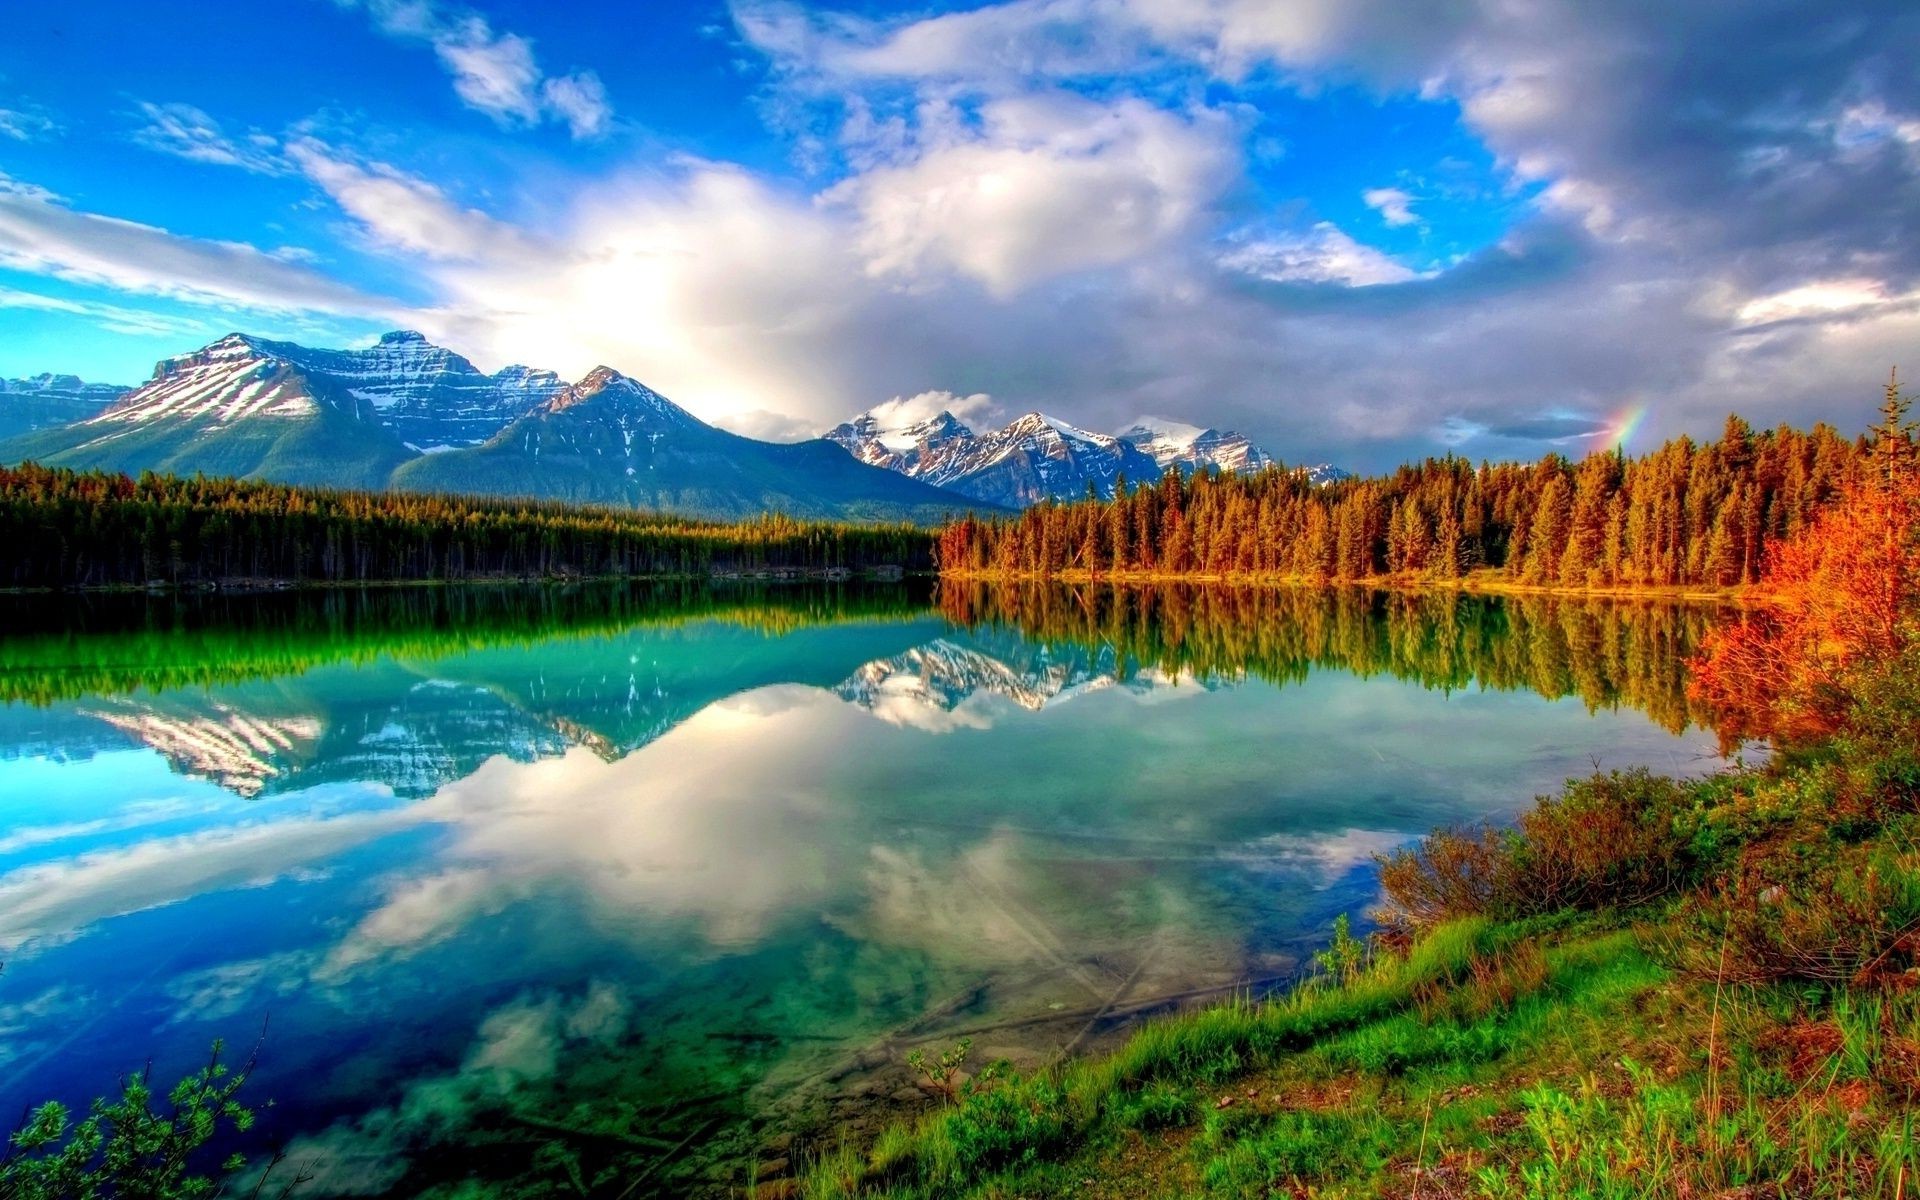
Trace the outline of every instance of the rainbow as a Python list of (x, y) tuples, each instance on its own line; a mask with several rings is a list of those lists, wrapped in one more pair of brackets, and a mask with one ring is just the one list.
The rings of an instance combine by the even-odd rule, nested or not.
[(1645, 403), (1633, 402), (1624, 406), (1613, 415), (1599, 436), (1603, 444), (1612, 449), (1624, 449), (1628, 440), (1650, 411)]

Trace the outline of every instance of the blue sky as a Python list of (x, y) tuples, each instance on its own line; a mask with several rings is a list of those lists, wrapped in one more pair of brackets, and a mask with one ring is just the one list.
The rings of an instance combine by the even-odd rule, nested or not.
[(775, 2), (550, 4), (429, 0), (260, 0), (254, 3), (11, 0), (0, 55), (0, 377), (53, 370), (124, 383), (231, 328), (339, 345), (414, 326), (488, 367), (521, 360), (575, 374), (608, 361), (716, 421), (762, 436), (799, 437), (885, 401), (988, 418), (1038, 408), (1101, 429), (1147, 413), (1247, 430), (1284, 457), (1374, 465), (1451, 448), (1493, 457), (1602, 445), (1624, 411), (1647, 410), (1643, 436), (1712, 431), (1730, 406), (1764, 420), (1864, 422), (1874, 380), (1920, 330), (1911, 219), (1920, 208), (1919, 37), (1906, 6), (1547, 4), (1397, 4), (1371, 0), (1018, 0), (941, 8)]

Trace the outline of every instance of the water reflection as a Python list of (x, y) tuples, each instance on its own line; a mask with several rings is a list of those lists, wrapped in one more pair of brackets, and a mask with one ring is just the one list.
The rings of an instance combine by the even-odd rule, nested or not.
[(905, 590), (766, 593), (391, 593), (182, 609), (143, 605), (5, 641), (1, 672), (0, 795), (1, 1103), (91, 1095), (149, 1053), (170, 1068), (272, 1011), (275, 1031), (258, 1089), (326, 1194), (410, 1194), (472, 1174), (500, 1195), (552, 1185), (674, 1194), (722, 1185), (778, 1129), (844, 1128), (887, 1104), (919, 1104), (899, 1063), (908, 1046), (974, 1035), (981, 1054), (1032, 1064), (1101, 1042), (1144, 1013), (1288, 975), (1336, 912), (1363, 908), (1372, 896), (1371, 855), (1438, 823), (1498, 816), (1594, 760), (1702, 769), (1712, 740), (1687, 731), (1678, 655), (1705, 618), (1688, 610), (1301, 592), (945, 590), (933, 607)]

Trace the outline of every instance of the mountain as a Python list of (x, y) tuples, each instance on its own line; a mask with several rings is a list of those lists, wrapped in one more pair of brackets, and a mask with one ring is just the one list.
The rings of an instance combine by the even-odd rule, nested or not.
[(1343, 468), (1325, 463), (1293, 469), (1298, 473), (1304, 474), (1309, 481), (1319, 486), (1325, 486), (1354, 479), (1353, 473)]
[(757, 441), (710, 426), (645, 386), (603, 366), (474, 449), (451, 451), (413, 460), (394, 473), (393, 485), (412, 490), (516, 495), (651, 508), (722, 520), (770, 510), (801, 517), (935, 522), (969, 507), (966, 497), (852, 461), (826, 440), (781, 445)]
[(1190, 425), (1161, 418), (1142, 417), (1117, 435), (1153, 458), (1162, 470), (1179, 469), (1187, 472), (1209, 468), (1230, 472), (1252, 473), (1273, 465), (1274, 460), (1243, 435)]
[(711, 427), (644, 386), (605, 367), (570, 386), (552, 372), (514, 365), (490, 375), (413, 331), (395, 331), (363, 350), (317, 349), (235, 333), (194, 352), (160, 361), (151, 380), (112, 403), (79, 410), (81, 419), (0, 439), (0, 463), (33, 460), (55, 466), (254, 477), (299, 484), (462, 492), (637, 506), (701, 517), (735, 518), (772, 510), (803, 517), (936, 522), (979, 502), (854, 462), (825, 440), (789, 445), (759, 442)]
[(378, 419), (375, 401), (313, 365), (304, 348), (233, 333), (198, 351), (160, 361), (151, 379), (99, 414), (69, 425), (41, 430), (0, 443), (0, 461), (37, 460), (50, 466), (262, 477), (290, 483), (376, 488), (410, 452)]
[(1090, 485), (1100, 497), (1111, 498), (1119, 481), (1153, 480), (1163, 472), (1154, 459), (1131, 443), (1115, 437), (1084, 430), (1037, 412), (1026, 414), (1000, 429), (978, 434), (945, 411), (930, 420), (900, 427), (886, 427), (869, 413), (833, 429), (826, 436), (865, 464), (884, 468), (993, 504), (1019, 508), (1048, 499), (1078, 499), (1086, 497)]
[(371, 406), (375, 419), (410, 449), (426, 454), (485, 442), (507, 424), (560, 393), (567, 386), (554, 372), (513, 365), (491, 375), (483, 374), (464, 357), (435, 345), (415, 331), (396, 331), (385, 334), (374, 347), (363, 350), (310, 349), (290, 343), (247, 339), (253, 344), (326, 379)]
[(120, 385), (84, 382), (73, 375), (40, 374), (29, 378), (12, 380), (0, 379), (0, 440), (38, 429), (71, 423), (97, 414), (131, 389)]
[[(890, 424), (868, 412), (835, 428), (825, 435), (861, 461), (995, 504), (1022, 507), (1048, 499), (1084, 499), (1090, 485), (1100, 498), (1111, 498), (1118, 481), (1152, 482), (1171, 469), (1188, 473), (1200, 469), (1252, 473), (1275, 465), (1272, 458), (1243, 435), (1156, 418), (1141, 418), (1117, 435), (1096, 434), (1034, 411), (1000, 429), (977, 433), (947, 411), (912, 424)], [(1338, 468), (1323, 466), (1304, 469), (1313, 482), (1325, 484), (1349, 476)]]

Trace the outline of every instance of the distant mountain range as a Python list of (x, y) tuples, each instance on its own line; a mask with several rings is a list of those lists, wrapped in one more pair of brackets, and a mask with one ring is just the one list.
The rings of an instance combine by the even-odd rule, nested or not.
[[(813, 442), (766, 443), (712, 427), (637, 381), (603, 366), (572, 384), (550, 371), (515, 365), (490, 374), (414, 332), (396, 330), (365, 350), (317, 349), (235, 332), (195, 352), (163, 359), (147, 382), (130, 389), (51, 374), (0, 383), (0, 463), (33, 460), (56, 466), (250, 477), (297, 484), (511, 496), (624, 506), (724, 520), (772, 510), (810, 518), (937, 522), (961, 512), (1020, 508), (1046, 499), (1110, 498), (1121, 482), (1150, 482), (1170, 470), (1258, 471), (1274, 461), (1241, 434), (1148, 418), (1114, 435), (1091, 432), (1034, 411), (998, 429), (976, 432), (949, 413), (897, 427), (866, 413)], [(1305, 469), (1319, 483), (1347, 477), (1335, 467)]]
[[(860, 460), (995, 505), (1023, 507), (1046, 500), (1083, 500), (1090, 490), (1101, 498), (1111, 498), (1122, 481), (1130, 484), (1155, 481), (1168, 471), (1216, 470), (1249, 474), (1274, 465), (1274, 459), (1242, 435), (1156, 418), (1142, 418), (1114, 436), (1085, 430), (1039, 412), (1027, 413), (1001, 428), (977, 432), (945, 410), (930, 419), (904, 424), (888, 423), (870, 411), (838, 426), (825, 435)], [(1315, 482), (1326, 483), (1349, 477), (1345, 470), (1323, 465), (1303, 469)]]
[(79, 421), (98, 414), (131, 389), (118, 385), (84, 382), (72, 375), (42, 374), (28, 378), (13, 380), (0, 379), (0, 440), (37, 429)]
[[(196, 352), (162, 360), (148, 382), (111, 402), (78, 409), (84, 387), (57, 389), (59, 404), (37, 403), (34, 415), (79, 416), (0, 440), (0, 462), (37, 461), (55, 466), (254, 477), (299, 484), (520, 496), (619, 505), (724, 520), (773, 510), (799, 517), (937, 522), (965, 510), (984, 510), (980, 501), (858, 463), (824, 440), (791, 444), (765, 443), (711, 427), (646, 387), (604, 366), (571, 386), (553, 373), (515, 365), (490, 375), (414, 332), (399, 331), (366, 350), (327, 350), (233, 333)], [(10, 408), (20, 385), (10, 384), (0, 406)]]

